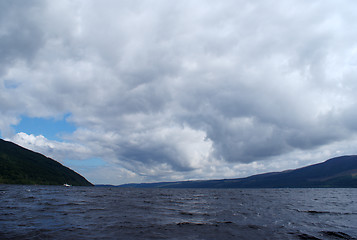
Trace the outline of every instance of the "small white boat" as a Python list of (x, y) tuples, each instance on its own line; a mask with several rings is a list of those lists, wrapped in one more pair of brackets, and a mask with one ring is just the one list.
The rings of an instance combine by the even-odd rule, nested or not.
[(66, 187), (71, 187), (71, 185), (66, 183), (62, 185)]

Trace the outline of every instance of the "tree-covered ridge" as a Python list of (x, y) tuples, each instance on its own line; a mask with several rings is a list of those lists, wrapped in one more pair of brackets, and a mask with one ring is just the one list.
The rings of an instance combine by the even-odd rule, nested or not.
[(37, 153), (19, 146), (11, 142), (0, 139), (0, 184), (26, 184), (49, 185), (62, 185), (65, 183), (75, 186), (92, 186), (92, 184), (79, 174), (64, 166), (58, 162), (39, 153)]

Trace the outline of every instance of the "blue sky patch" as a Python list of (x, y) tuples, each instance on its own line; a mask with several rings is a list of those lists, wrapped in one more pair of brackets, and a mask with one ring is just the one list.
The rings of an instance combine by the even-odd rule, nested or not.
[(75, 131), (76, 127), (71, 123), (66, 120), (69, 115), (65, 115), (62, 119), (46, 118), (33, 118), (25, 116), (21, 116), (21, 122), (17, 125), (13, 127), (17, 133), (22, 132), (29, 134), (38, 135), (42, 135), (48, 139), (51, 140), (61, 141), (61, 135), (71, 133)]
[(6, 89), (15, 89), (21, 84), (13, 80), (4, 80), (4, 85)]

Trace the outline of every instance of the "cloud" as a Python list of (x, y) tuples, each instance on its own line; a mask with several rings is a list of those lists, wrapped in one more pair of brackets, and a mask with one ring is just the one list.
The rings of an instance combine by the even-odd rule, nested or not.
[[(348, 142), (356, 135), (355, 113), (356, 102), (355, 91), (357, 86), (354, 81), (356, 75), (357, 31), (353, 29), (355, 3), (349, 2), (337, 3), (333, 1), (318, 2), (290, 0), (278, 3), (270, 1), (226, 1), (222, 2), (204, 1), (185, 1), (170, 3), (163, 1), (36, 1), (19, 6), (19, 2), (1, 2), (0, 46), (2, 50), (0, 73), (0, 130), (4, 137), (28, 144), (31, 133), (13, 133), (10, 126), (19, 123), (21, 115), (32, 117), (61, 117), (70, 112), (69, 119), (78, 129), (62, 143), (56, 142), (53, 150), (61, 159), (79, 145), (84, 156), (96, 155), (115, 168), (136, 175), (131, 179), (158, 180), (233, 176), (232, 169), (236, 169), (236, 176), (243, 175), (242, 166), (262, 166), (260, 170), (278, 169), (275, 165), (284, 166), (284, 157), (302, 159), (302, 154)], [(48, 153), (49, 145), (43, 145), (39, 136), (32, 136), (31, 144)], [(76, 158), (85, 158), (78, 153)]]
[(76, 160), (81, 160), (95, 156), (93, 152), (88, 148), (82, 145), (76, 143), (62, 142), (57, 141), (49, 140), (45, 137), (41, 135), (36, 136), (32, 134), (29, 135), (25, 133), (21, 132), (15, 135), (10, 139), (6, 139), (12, 141), (24, 147), (32, 150), (38, 152), (42, 153), (57, 160), (69, 160), (67, 159)]
[(5, 1), (0, 4), (1, 9), (0, 12), (0, 54), (0, 73), (6, 70), (6, 66), (10, 65), (17, 59), (21, 59), (30, 62), (37, 52), (41, 47), (43, 43), (43, 37), (39, 23), (35, 15), (37, 11), (38, 0), (31, 3), (27, 2), (13, 1)]

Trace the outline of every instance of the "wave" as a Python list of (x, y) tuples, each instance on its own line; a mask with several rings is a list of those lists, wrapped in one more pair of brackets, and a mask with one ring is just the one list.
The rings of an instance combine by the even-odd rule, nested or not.
[(321, 214), (338, 215), (357, 215), (357, 213), (355, 212), (341, 212), (327, 211), (311, 210), (305, 210), (293, 209), (299, 212), (303, 212), (311, 214), (317, 214), (315, 215)]
[(346, 239), (350, 240), (355, 239), (357, 238), (354, 238), (347, 234), (343, 232), (327, 231), (321, 231), (322, 234), (326, 236), (333, 237), (339, 239)]

